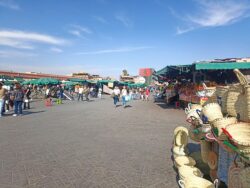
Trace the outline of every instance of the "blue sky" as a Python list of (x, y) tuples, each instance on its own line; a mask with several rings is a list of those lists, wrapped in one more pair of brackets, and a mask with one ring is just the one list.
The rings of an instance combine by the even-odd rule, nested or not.
[(138, 74), (138, 69), (144, 67), (151, 67), (157, 70), (167, 65), (184, 64), (190, 64), (195, 61), (217, 58), (238, 57), (250, 57), (250, 39), (249, 35), (250, 25), (250, 0), (244, 0), (137, 0), (42, 0), (38, 1), (30, 0), (0, 0), (0, 69), (19, 71), (31, 71), (62, 74), (68, 74), (73, 72), (84, 71), (105, 76), (109, 75), (117, 77), (123, 69), (127, 69), (130, 74)]

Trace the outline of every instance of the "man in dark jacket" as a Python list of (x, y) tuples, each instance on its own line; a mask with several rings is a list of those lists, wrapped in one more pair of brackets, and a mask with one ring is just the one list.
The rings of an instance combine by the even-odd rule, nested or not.
[(22, 107), (24, 96), (24, 91), (23, 91), (21, 86), (18, 82), (16, 85), (15, 83), (16, 88), (14, 92), (13, 91), (14, 101), (14, 112), (13, 116), (22, 115)]

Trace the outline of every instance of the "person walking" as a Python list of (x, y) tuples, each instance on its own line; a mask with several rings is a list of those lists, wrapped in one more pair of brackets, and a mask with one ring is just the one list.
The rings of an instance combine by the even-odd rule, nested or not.
[(3, 84), (4, 83), (0, 82), (0, 117), (2, 117), (3, 113), (4, 106), (5, 104), (5, 100), (6, 92), (7, 92), (5, 88), (3, 88)]
[(7, 112), (13, 109), (14, 105), (14, 98), (13, 94), (14, 90), (12, 86), (11, 86), (9, 91), (7, 92), (6, 99), (6, 112)]
[(122, 104), (125, 109), (126, 106), (126, 97), (128, 94), (126, 87), (127, 86), (123, 86), (123, 88), (121, 92), (122, 98)]
[(83, 86), (81, 86), (79, 87), (78, 96), (78, 102), (81, 98), (81, 101), (83, 101), (83, 93), (84, 89)]
[(120, 93), (120, 89), (116, 86), (113, 91), (113, 98), (115, 107), (117, 107), (117, 103), (119, 100)]
[(101, 100), (102, 96), (102, 90), (101, 85), (98, 90), (98, 98), (100, 98)]
[(24, 96), (24, 91), (22, 89), (20, 84), (18, 82), (16, 85), (16, 88), (14, 92), (13, 91), (14, 99), (14, 112), (13, 116), (23, 115), (22, 114), (22, 107)]
[(146, 88), (145, 93), (145, 100), (148, 101), (149, 101), (150, 92), (149, 88)]
[(25, 108), (30, 109), (30, 101), (31, 97), (30, 99), (31, 91), (31, 87), (28, 86), (25, 93), (24, 110), (25, 109), (27, 109)]
[(89, 101), (90, 88), (87, 86), (86, 85), (85, 91), (85, 95), (86, 101)]

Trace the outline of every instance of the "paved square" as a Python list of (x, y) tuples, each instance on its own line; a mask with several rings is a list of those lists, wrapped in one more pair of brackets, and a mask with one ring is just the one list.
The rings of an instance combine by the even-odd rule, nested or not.
[(183, 125), (185, 116), (182, 110), (169, 109), (165, 109), (152, 102), (134, 101), (130, 102), (131, 107), (125, 109), (121, 106), (117, 108), (114, 107), (110, 97), (100, 100), (96, 99), (91, 102), (86, 102), (66, 101), (61, 105), (55, 105), (51, 107), (46, 107), (40, 102), (32, 102), (33, 108), (22, 117), (18, 117), (6, 116), (0, 119), (0, 188), (86, 188), (90, 187), (111, 188), (130, 188), (135, 187), (162, 188), (160, 187), (173, 188), (178, 187), (176, 181), (176, 174), (172, 168), (171, 153), (171, 147), (173, 135), (173, 129), (179, 125)]

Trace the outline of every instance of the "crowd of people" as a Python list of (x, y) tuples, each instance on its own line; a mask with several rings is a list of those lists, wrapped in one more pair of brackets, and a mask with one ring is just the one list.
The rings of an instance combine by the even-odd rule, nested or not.
[[(103, 92), (102, 87), (95, 85), (96, 86), (82, 85), (78, 85), (66, 88), (62, 85), (53, 85), (39, 86), (33, 85), (23, 86), (19, 83), (15, 83), (14, 86), (11, 86), (7, 89), (5, 88), (3, 83), (0, 81), (0, 118), (6, 113), (13, 110), (13, 116), (20, 116), (23, 114), (23, 110), (27, 110), (31, 108), (30, 101), (31, 103), (32, 98), (36, 98), (40, 97), (40, 99), (44, 98), (48, 102), (52, 102), (52, 98), (56, 98), (59, 105), (63, 99), (68, 98), (68, 96), (71, 100), (82, 101), (90, 101), (90, 97), (93, 98), (102, 98), (102, 94)], [(151, 93), (153, 88), (128, 88), (125, 86), (121, 87), (115, 86), (113, 90), (112, 97), (113, 98), (115, 107), (116, 107), (121, 98), (123, 108), (127, 106), (127, 102), (131, 100), (138, 100), (149, 101), (150, 91)]]
[(120, 101), (120, 97), (122, 101), (122, 105), (125, 109), (128, 101), (133, 100), (138, 100), (140, 99), (144, 101), (149, 101), (150, 93), (155, 90), (152, 87), (151, 89), (147, 87), (143, 88), (134, 88), (130, 89), (125, 86), (121, 89), (117, 86), (116, 86), (113, 91), (112, 95), (112, 99), (113, 97), (115, 107), (119, 106), (116, 104)]
[(30, 109), (30, 102), (31, 88), (28, 87), (24, 88), (18, 83), (16, 83), (14, 87), (10, 87), (9, 90), (5, 89), (2, 82), (0, 82), (0, 116), (1, 118), (3, 114), (11, 110), (14, 110), (14, 112), (13, 116), (21, 116), (23, 113), (23, 109)]

